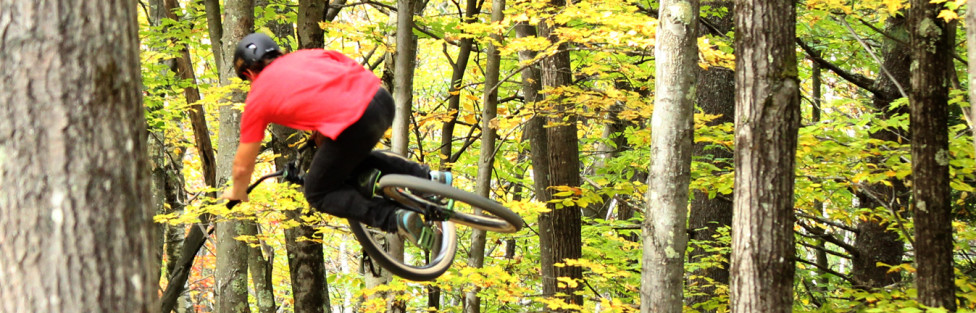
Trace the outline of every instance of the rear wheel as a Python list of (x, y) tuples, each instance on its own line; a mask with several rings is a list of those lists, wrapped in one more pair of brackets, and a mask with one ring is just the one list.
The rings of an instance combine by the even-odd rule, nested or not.
[(454, 223), (464, 224), (475, 228), (497, 232), (510, 233), (520, 230), (524, 222), (519, 216), (499, 203), (473, 193), (461, 190), (429, 180), (411, 176), (390, 174), (383, 176), (377, 183), (386, 196), (421, 214), (427, 214), (424, 209), (430, 205), (450, 208), (441, 212), (442, 216), (424, 216), (425, 221), (436, 233), (433, 248), (428, 250), (417, 246), (408, 241), (404, 241), (404, 260), (400, 261), (389, 250), (386, 233), (356, 221), (350, 220), (350, 228), (369, 256), (393, 274), (410, 280), (423, 281), (436, 279), (451, 267), (457, 248), (457, 241)]
[(428, 250), (415, 245), (408, 241), (404, 241), (404, 248), (403, 261), (401, 261), (390, 252), (390, 245), (387, 239), (389, 233), (366, 225), (354, 220), (349, 220), (351, 230), (361, 244), (366, 253), (381, 266), (396, 275), (409, 280), (420, 281), (427, 281), (436, 279), (449, 269), (453, 261), (457, 247), (455, 227), (453, 223), (445, 221), (427, 223), (439, 236), (435, 239), (433, 248)]
[[(491, 200), (477, 194), (465, 191), (433, 181), (412, 176), (402, 175), (385, 175), (379, 181), (379, 186), (387, 196), (407, 206), (421, 210), (428, 205), (451, 206), (450, 211), (446, 211), (444, 218), (452, 222), (483, 230), (505, 233), (517, 232), (523, 225), (522, 219), (516, 214), (496, 201)], [(437, 201), (428, 200), (432, 195), (436, 195)]]

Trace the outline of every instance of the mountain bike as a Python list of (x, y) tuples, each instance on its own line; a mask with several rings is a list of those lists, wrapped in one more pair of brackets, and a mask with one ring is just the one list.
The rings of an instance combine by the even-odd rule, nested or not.
[[(436, 279), (450, 268), (457, 250), (456, 223), (483, 230), (504, 233), (518, 232), (524, 224), (520, 216), (497, 202), (473, 193), (427, 179), (407, 175), (385, 174), (373, 168), (366, 168), (352, 175), (347, 183), (353, 184), (366, 197), (381, 197), (400, 203), (402, 207), (420, 214), (430, 231), (427, 235), (431, 236), (432, 245), (420, 246), (403, 239), (405, 255), (402, 261), (390, 252), (390, 245), (382, 235), (388, 233), (348, 218), (350, 229), (368, 256), (395, 275), (414, 281), (426, 281)], [(259, 178), (247, 188), (248, 194), (260, 183), (268, 178), (281, 177), (286, 181), (300, 185), (305, 183), (296, 161), (290, 163), (283, 169)], [(230, 209), (240, 201), (234, 200), (226, 204)]]

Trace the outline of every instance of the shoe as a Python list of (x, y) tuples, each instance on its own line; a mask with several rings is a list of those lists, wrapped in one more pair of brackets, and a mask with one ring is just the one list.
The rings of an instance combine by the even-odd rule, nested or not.
[(431, 180), (437, 182), (450, 186), (452, 185), (453, 176), (451, 172), (447, 171), (430, 171), (429, 175)]
[(435, 231), (425, 224), (420, 215), (414, 212), (405, 210), (399, 210), (396, 212), (397, 232), (401, 237), (426, 250), (429, 250), (433, 247), (437, 237)]

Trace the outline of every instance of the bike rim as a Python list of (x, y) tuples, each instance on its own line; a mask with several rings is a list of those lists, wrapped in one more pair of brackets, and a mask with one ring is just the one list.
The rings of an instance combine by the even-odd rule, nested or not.
[(386, 233), (367, 226), (359, 222), (350, 220), (350, 227), (366, 252), (370, 257), (393, 274), (409, 280), (420, 281), (434, 280), (448, 270), (453, 261), (457, 247), (455, 226), (450, 222), (434, 222), (442, 231), (439, 245), (433, 249), (428, 257), (418, 252), (422, 249), (404, 241), (405, 255), (403, 262), (386, 250), (387, 244), (377, 235)]

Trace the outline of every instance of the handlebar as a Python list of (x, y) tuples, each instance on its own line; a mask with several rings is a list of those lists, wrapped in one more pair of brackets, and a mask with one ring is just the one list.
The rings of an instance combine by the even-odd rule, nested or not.
[[(287, 163), (284, 169), (263, 176), (259, 178), (249, 186), (246, 191), (248, 194), (262, 182), (268, 178), (279, 177), (284, 177), (285, 181), (291, 182), (300, 185), (304, 185), (304, 178), (299, 173), (297, 162), (292, 162)], [(229, 210), (241, 202), (240, 200), (229, 200), (226, 205)]]

